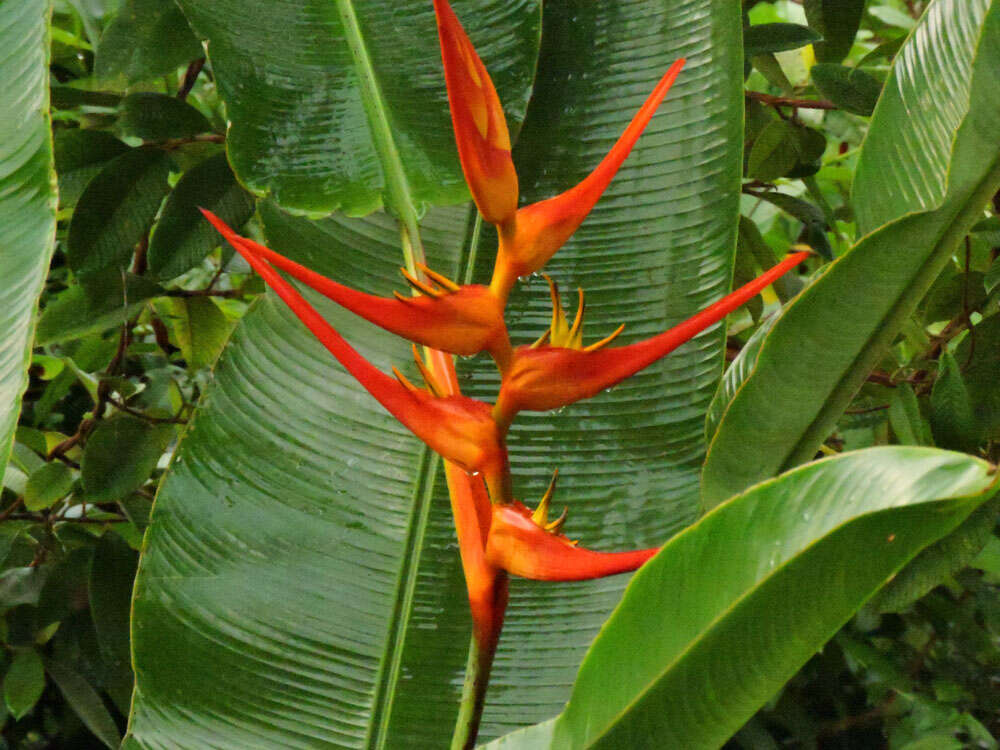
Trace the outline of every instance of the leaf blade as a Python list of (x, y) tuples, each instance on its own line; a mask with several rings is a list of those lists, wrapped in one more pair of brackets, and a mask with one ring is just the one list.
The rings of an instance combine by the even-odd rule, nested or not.
[[(1000, 115), (1000, 92), (992, 79), (1000, 37), (1000, 4), (977, 2), (968, 4), (937, 0), (897, 59), (896, 66), (906, 68), (908, 80), (924, 81), (934, 70), (922, 70), (918, 53), (926, 45), (969, 46), (979, 50), (968, 73), (984, 86), (954, 134), (955, 145), (945, 166), (932, 161), (939, 156), (935, 149), (906, 154), (903, 163), (920, 163), (915, 184), (926, 186), (925, 175), (952, 174), (943, 203), (929, 210), (904, 215), (866, 235), (785, 309), (758, 353), (753, 370), (729, 406), (711, 444), (702, 477), (702, 497), (707, 509), (754, 483), (812, 458), (857, 389), (948, 261), (951, 252), (980, 217), (981, 209), (1000, 186), (1000, 149), (981, 140), (984, 123)], [(880, 104), (861, 158), (871, 162), (878, 156), (863, 153), (888, 141), (880, 133), (899, 130), (892, 106)], [(873, 193), (886, 185), (883, 179), (862, 179), (860, 172), (855, 184), (855, 204), (879, 200)], [(958, 38), (935, 36), (954, 32), (952, 23), (937, 23), (938, 13), (950, 17), (952, 11), (965, 19)], [(796, 403), (797, 409), (777, 412), (771, 407), (776, 403)], [(867, 301), (863, 308), (844, 303), (855, 297)], [(919, 208), (905, 197), (898, 208)], [(928, 80), (929, 90), (936, 90), (942, 81)], [(935, 69), (936, 57), (927, 64)]]
[(50, 6), (48, 0), (30, 0), (20, 3), (7, 3), (0, 7), (0, 76), (6, 81), (18, 81), (19, 96), (12, 99), (0, 124), (0, 265), (4, 268), (0, 288), (0, 464), (0, 481), (7, 465), (23, 392), (26, 387), (31, 345), (34, 334), (34, 315), (54, 247), (56, 218), (56, 194), (48, 106), (48, 49), (47, 28)]

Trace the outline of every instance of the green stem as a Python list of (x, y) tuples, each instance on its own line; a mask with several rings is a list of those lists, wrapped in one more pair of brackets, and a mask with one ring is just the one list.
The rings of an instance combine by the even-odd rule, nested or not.
[(451, 750), (466, 750), (474, 747), (485, 699), (489, 671), (492, 664), (492, 653), (487, 660), (475, 637), (470, 640), (469, 652), (461, 701), (451, 746)]
[(337, 0), (337, 6), (348, 46), (351, 50), (357, 72), (362, 101), (367, 115), (374, 143), (381, 160), (386, 183), (389, 207), (398, 214), (404, 233), (404, 252), (408, 269), (412, 273), (416, 273), (414, 262), (424, 263), (424, 252), (420, 236), (415, 205), (399, 151), (396, 144), (371, 60), (352, 0)]

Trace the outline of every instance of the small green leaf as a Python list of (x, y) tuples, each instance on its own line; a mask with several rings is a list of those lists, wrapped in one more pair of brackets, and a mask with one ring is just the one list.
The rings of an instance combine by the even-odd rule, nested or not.
[(228, 224), (238, 230), (253, 214), (255, 203), (254, 198), (238, 184), (230, 168), (225, 154), (221, 153), (207, 159), (185, 173), (169, 196), (151, 239), (148, 254), (150, 271), (161, 279), (174, 278), (192, 268), (221, 243), (221, 237), (202, 216), (197, 207), (210, 209)]
[(38, 469), (29, 476), (25, 490), (24, 499), (24, 506), (31, 511), (38, 511), (50, 506), (67, 495), (70, 491), (75, 480), (73, 473), (68, 466), (58, 461), (51, 461)]
[(803, 7), (809, 26), (822, 36), (822, 41), (814, 45), (814, 50), (817, 60), (822, 63), (839, 63), (846, 57), (853, 45), (860, 23), (866, 0), (803, 0)]
[[(751, 281), (756, 275), (756, 265), (753, 253), (745, 244), (738, 242), (734, 270), (733, 287), (739, 287)], [(763, 310), (763, 299), (759, 294), (744, 304), (754, 322), (758, 322)]]
[(225, 345), (233, 326), (215, 303), (210, 297), (192, 297), (186, 300), (172, 297), (164, 300), (169, 316), (168, 325), (173, 339), (190, 368), (195, 370), (212, 365)]
[(751, 60), (753, 67), (757, 69), (765, 78), (768, 82), (782, 90), (786, 94), (792, 94), (794, 91), (794, 86), (788, 78), (779, 62), (773, 53), (767, 53), (760, 55), (754, 56)]
[(992, 294), (1000, 285), (1000, 256), (993, 261), (984, 278), (984, 288), (987, 294)]
[(833, 250), (826, 235), (827, 225), (825, 216), (820, 208), (809, 202), (797, 197), (774, 191), (764, 192), (758, 196), (778, 207), (803, 223), (806, 230), (806, 240), (811, 248), (827, 259), (833, 259)]
[(901, 571), (866, 605), (876, 612), (901, 612), (958, 571), (970, 564), (982, 550), (991, 537), (997, 518), (997, 507), (995, 502), (990, 502), (976, 511), (950, 534), (924, 550)]
[(794, 126), (797, 148), (797, 162), (793, 169), (789, 172), (787, 176), (800, 178), (810, 176), (818, 172), (821, 167), (821, 161), (826, 149), (826, 137), (819, 130), (796, 124)]
[(108, 161), (128, 151), (129, 147), (109, 133), (96, 130), (73, 129), (56, 131), (54, 138), (54, 155), (59, 187), (59, 204), (62, 209), (75, 206), (90, 180), (100, 172)]
[(126, 415), (120, 415), (100, 422), (88, 439), (83, 455), (81, 466), (82, 476), (87, 500), (91, 502), (107, 502), (121, 499), (140, 487), (150, 476), (173, 433), (169, 426), (153, 425), (138, 418)]
[(121, 95), (102, 91), (93, 91), (68, 85), (56, 85), (51, 87), (51, 104), (54, 108), (63, 109), (69, 109), (82, 106), (99, 107), (111, 109), (117, 107), (121, 100)]
[(15, 653), (4, 679), (3, 687), (5, 703), (15, 719), (20, 719), (30, 711), (40, 698), (45, 686), (44, 668), (40, 657), (34, 649), (17, 649)]
[(830, 100), (839, 108), (851, 113), (863, 116), (871, 116), (881, 93), (883, 84), (879, 79), (864, 71), (833, 63), (818, 63), (811, 68), (812, 80), (820, 94)]
[(919, 404), (913, 388), (909, 384), (904, 382), (895, 389), (890, 401), (888, 413), (890, 424), (899, 444), (906, 445), (933, 445), (929, 426), (921, 414)]
[(48, 304), (41, 316), (36, 333), (36, 345), (68, 342), (95, 333), (102, 332), (122, 324), (141, 310), (147, 300), (163, 293), (163, 288), (145, 278), (128, 275), (126, 286), (127, 304), (123, 301), (120, 290), (117, 298), (110, 296), (103, 300), (92, 303), (83, 287), (75, 285), (62, 292)]
[(858, 67), (869, 65), (884, 59), (891, 62), (906, 40), (906, 36), (904, 35), (894, 39), (884, 42), (865, 55), (858, 63)]
[(170, 166), (169, 156), (159, 149), (143, 147), (131, 150), (109, 162), (101, 172), (91, 180), (80, 199), (70, 224), (67, 243), (67, 257), (70, 267), (77, 272), (92, 273), (106, 268), (124, 266), (140, 240), (144, 237), (157, 213), (163, 198), (170, 191), (167, 180)]
[(210, 297), (193, 297), (191, 298), (166, 298), (156, 305), (162, 318), (167, 325), (171, 335), (171, 340), (181, 351), (182, 355), (191, 369), (199, 369), (213, 364), (227, 341), (233, 326)]
[(120, 116), (117, 126), (123, 136), (129, 136), (147, 141), (163, 141), (173, 138), (184, 138), (211, 131), (211, 125), (202, 113), (186, 102), (172, 96), (151, 92), (141, 92), (126, 96), (119, 107)]
[(821, 35), (806, 26), (792, 23), (767, 23), (748, 27), (744, 33), (744, 53), (748, 58), (763, 54), (797, 49), (816, 42), (822, 39)]
[(89, 582), (91, 612), (102, 657), (115, 675), (116, 682), (131, 683), (132, 679), (130, 648), (130, 627), (129, 622), (133, 581), (135, 577), (138, 555), (119, 535), (113, 532), (106, 532), (95, 547)]
[(939, 359), (939, 370), (931, 395), (930, 425), (936, 444), (941, 447), (972, 452), (977, 448), (981, 440), (982, 432), (958, 364), (953, 355), (947, 351), (943, 351)]
[(969, 398), (974, 407), (985, 437), (994, 440), (1000, 439), (1000, 389), (997, 385), (997, 373), (1000, 373), (1000, 315), (993, 315), (972, 328), (956, 350), (956, 360), (963, 365), (962, 379), (968, 391)]
[(747, 173), (749, 177), (764, 181), (772, 181), (789, 173), (798, 162), (798, 137), (795, 127), (787, 121), (778, 120), (769, 124), (763, 129), (750, 150), (747, 167)]
[(991, 536), (984, 547), (976, 557), (970, 564), (972, 566), (996, 576), (1000, 576), (1000, 539), (995, 536)]
[(53, 565), (52, 571), (41, 590), (37, 604), (37, 627), (44, 627), (63, 621), (73, 613), (86, 609), (88, 605), (88, 583), (91, 561), (93, 554), (93, 543), (73, 550)]
[(95, 689), (73, 666), (58, 659), (53, 658), (45, 661), (44, 666), (45, 670), (55, 683), (70, 706), (88, 729), (111, 750), (117, 750), (121, 742), (121, 738), (114, 720), (103, 701)]
[(97, 77), (104, 80), (121, 78), (128, 84), (169, 74), (180, 66), (205, 55), (204, 51), (192, 32), (179, 8), (174, 3), (161, 0), (127, 0), (121, 10), (102, 35), (96, 54), (95, 71)]

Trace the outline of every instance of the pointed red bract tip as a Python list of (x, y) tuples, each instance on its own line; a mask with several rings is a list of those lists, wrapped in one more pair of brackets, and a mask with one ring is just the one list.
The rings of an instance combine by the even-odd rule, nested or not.
[(485, 220), (496, 225), (505, 225), (513, 219), (517, 208), (518, 188), (517, 177), (511, 157), (511, 143), (501, 103), (486, 69), (459, 21), (446, 0), (434, 0), (443, 63), (453, 127), (462, 168), (474, 200)]
[(357, 315), (393, 333), (416, 343), (453, 354), (470, 356), (487, 350), (504, 370), (512, 353), (503, 314), (503, 304), (483, 285), (437, 287), (433, 281), (421, 286), (431, 292), (414, 297), (384, 298), (354, 290), (293, 261), (259, 243), (239, 235), (208, 210), (201, 209), (203, 214), (234, 247), (240, 245)]
[(596, 168), (578, 185), (555, 197), (522, 208), (517, 212), (514, 232), (501, 236), (501, 254), (517, 276), (523, 276), (539, 270), (568, 239), (588, 215), (613, 178), (677, 78), (686, 61), (683, 57), (671, 65), (610, 151)]
[(245, 244), (237, 243), (234, 247), (324, 346), (381, 405), (434, 451), (468, 471), (494, 476), (508, 470), (507, 455), (503, 435), (493, 418), (488, 404), (457, 394), (436, 397), (426, 391), (409, 388), (394, 378), (383, 373), (365, 359), (266, 261)]
[(555, 534), (539, 526), (532, 520), (531, 511), (520, 503), (507, 505), (494, 505), (493, 518), (486, 548), (486, 559), (492, 565), (511, 574), (535, 580), (556, 581), (573, 581), (593, 579), (635, 570), (658, 552), (658, 548), (614, 553), (597, 552), (576, 546), (560, 534)]
[(654, 337), (626, 346), (604, 348), (590, 351), (551, 346), (517, 347), (509, 369), (503, 375), (500, 393), (494, 408), (494, 416), (500, 424), (509, 425), (518, 412), (524, 410), (543, 411), (560, 408), (592, 396), (615, 385), (655, 362), (741, 306), (809, 256), (811, 252), (797, 252), (753, 280), (676, 326)]

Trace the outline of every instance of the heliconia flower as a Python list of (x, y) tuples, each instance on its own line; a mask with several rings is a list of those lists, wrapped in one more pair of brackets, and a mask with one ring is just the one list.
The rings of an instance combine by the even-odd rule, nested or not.
[(612, 553), (598, 552), (582, 548), (559, 532), (565, 519), (565, 513), (552, 523), (547, 520), (548, 505), (554, 488), (554, 479), (535, 512), (518, 502), (492, 506), (493, 516), (486, 547), (486, 560), (495, 567), (525, 578), (549, 581), (568, 581), (587, 580), (635, 570), (658, 552), (658, 548)]
[(567, 327), (556, 288), (552, 287), (554, 309), (552, 327), (547, 335), (553, 345), (545, 345), (544, 337), (530, 346), (517, 347), (509, 369), (503, 375), (499, 396), (494, 409), (494, 416), (501, 425), (507, 426), (518, 412), (524, 410), (542, 411), (559, 408), (589, 397), (615, 385), (650, 365), (745, 303), (811, 254), (805, 251), (794, 253), (766, 272), (680, 324), (652, 338), (626, 346), (601, 348), (616, 336), (622, 328), (593, 345), (583, 347), (580, 329), (582, 318), (582, 294), (576, 321), (572, 327)]
[(202, 213), (234, 247), (240, 245), (357, 315), (393, 333), (416, 343), (449, 353), (467, 356), (488, 350), (502, 370), (507, 367), (512, 351), (503, 316), (503, 304), (487, 287), (480, 285), (459, 285), (424, 266), (418, 267), (430, 281), (419, 280), (401, 268), (406, 281), (421, 294), (416, 297), (397, 294), (392, 298), (385, 298), (354, 290), (301, 265), (250, 239), (240, 236), (210, 211), (202, 209)]
[(433, 450), (468, 472), (481, 473), (497, 502), (510, 500), (510, 474), (506, 447), (502, 433), (492, 417), (489, 405), (461, 395), (445, 393), (415, 351), (418, 367), (427, 380), (428, 390), (417, 388), (397, 371), (395, 379), (383, 373), (366, 360), (287, 282), (266, 262), (245, 245), (241, 243), (234, 246), (313, 334), (366, 390), (398, 420)]
[(484, 219), (498, 227), (500, 243), (491, 289), (504, 301), (516, 279), (541, 269), (585, 219), (627, 156), (675, 80), (685, 62), (682, 58), (670, 67), (604, 160), (581, 183), (558, 196), (518, 209), (518, 183), (511, 156), (510, 140), (502, 107), (489, 75), (460, 23), (446, 0), (434, 0), (446, 83), (454, 131), (461, 164), (473, 198)]

